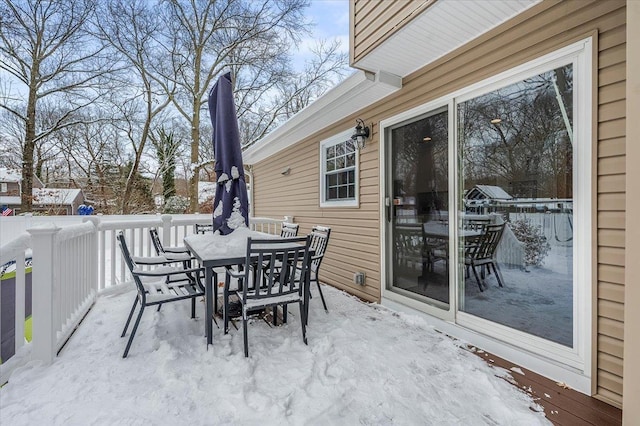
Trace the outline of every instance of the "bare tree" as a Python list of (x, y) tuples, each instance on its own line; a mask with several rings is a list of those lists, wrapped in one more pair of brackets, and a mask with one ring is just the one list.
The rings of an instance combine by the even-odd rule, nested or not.
[[(74, 113), (95, 101), (98, 79), (109, 71), (101, 60), (102, 48), (86, 34), (86, 26), (94, 11), (95, 2), (88, 0), (60, 0), (56, 1), (32, 0), (0, 0), (0, 67), (23, 92), (4, 93), (0, 100), (0, 108), (10, 112), (24, 124), (25, 132), (22, 153), (22, 190), (21, 210), (31, 211), (35, 147), (39, 140), (46, 138), (57, 130), (77, 123)], [(39, 102), (46, 98), (65, 99), (65, 109), (48, 128), (36, 129)]]
[[(165, 0), (161, 2), (164, 11), (165, 33), (165, 45), (171, 64), (166, 70), (165, 77), (172, 80), (178, 87), (176, 94), (171, 97), (176, 110), (189, 124), (191, 131), (191, 172), (189, 188), (190, 211), (196, 211), (198, 203), (197, 186), (201, 164), (200, 152), (201, 136), (201, 116), (207, 100), (206, 96), (216, 76), (237, 66), (255, 67), (260, 70), (261, 84), (283, 73), (289, 47), (297, 42), (299, 35), (305, 28), (302, 12), (307, 5), (307, 0), (223, 0), (214, 2), (206, 0)], [(239, 86), (240, 74), (234, 72), (236, 90)]]
[(71, 180), (82, 190), (89, 204), (93, 204), (97, 211), (108, 214), (119, 212), (120, 196), (118, 189), (120, 176), (117, 172), (117, 165), (126, 163), (125, 146), (122, 135), (109, 119), (110, 112), (95, 108), (83, 110), (83, 113), (95, 118), (101, 118), (99, 122), (86, 120), (80, 125), (68, 127), (56, 133), (55, 143), (61, 151)]
[[(317, 98), (343, 75), (346, 69), (346, 54), (341, 53), (337, 42), (321, 42), (314, 48), (315, 56), (299, 74), (292, 70), (290, 52), (308, 28), (303, 12), (309, 0), (160, 0), (156, 3), (144, 0), (57, 0), (0, 0), (0, 112), (4, 113), (0, 126), (2, 163), (23, 169), (22, 211), (31, 210), (33, 175), (81, 187), (112, 212), (147, 211), (148, 195), (138, 197), (144, 205), (138, 208), (130, 197), (148, 182), (140, 176), (154, 175), (157, 170), (145, 164), (154, 130), (162, 125), (190, 148), (188, 158), (177, 157), (176, 168), (189, 179), (190, 212), (198, 210), (197, 184), (202, 175), (212, 179), (214, 162), (206, 103), (208, 92), (217, 76), (230, 70), (234, 77), (234, 89), (243, 145), (248, 146)], [(107, 183), (118, 180), (118, 187), (107, 188)], [(119, 175), (128, 172), (123, 184)]]
[(176, 137), (173, 131), (168, 131), (162, 126), (152, 138), (152, 143), (156, 152), (158, 163), (157, 171), (156, 175), (161, 175), (163, 191), (162, 194), (165, 200), (176, 195), (175, 180), (176, 158), (180, 151), (181, 145), (180, 139)]
[[(122, 213), (129, 213), (131, 195), (137, 182), (136, 176), (140, 171), (142, 157), (151, 134), (153, 121), (169, 104), (175, 90), (175, 83), (162, 77), (155, 69), (161, 68), (158, 42), (158, 29), (163, 25), (158, 14), (153, 11), (150, 3), (144, 0), (113, 0), (104, 4), (99, 14), (107, 19), (96, 19), (97, 37), (112, 48), (122, 61), (126, 71), (124, 78), (126, 90), (120, 92), (127, 98), (126, 104), (130, 104), (126, 111), (126, 132), (131, 143), (131, 148), (134, 154), (131, 168), (121, 199)], [(130, 120), (130, 114), (134, 114), (135, 118)], [(120, 111), (125, 114), (125, 108)]]
[[(340, 50), (340, 41), (336, 39), (332, 41), (324, 40), (319, 40), (310, 48), (312, 56), (305, 64), (303, 70), (297, 72), (287, 71), (279, 79), (270, 79), (270, 84), (258, 86), (254, 84), (236, 85), (237, 105), (243, 148), (247, 148), (262, 138), (276, 126), (282, 123), (307, 106), (336, 84), (347, 73), (348, 54)], [(237, 74), (243, 77), (245, 73), (242, 65), (238, 65)], [(251, 75), (253, 70), (249, 70), (247, 74)]]
[[(571, 109), (572, 77), (570, 65), (556, 70), (544, 73), (464, 102), (458, 105), (458, 130), (461, 143), (462, 161), (467, 189), (478, 183), (494, 185), (507, 185), (507, 189), (512, 196), (525, 198), (552, 197), (566, 198), (571, 197), (572, 179), (570, 173), (573, 155), (571, 140), (572, 127)], [(557, 93), (554, 87), (554, 77), (561, 74), (564, 80)]]

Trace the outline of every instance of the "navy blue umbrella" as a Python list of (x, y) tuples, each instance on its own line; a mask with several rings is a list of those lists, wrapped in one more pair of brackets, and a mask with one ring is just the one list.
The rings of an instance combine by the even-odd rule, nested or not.
[(214, 202), (213, 221), (213, 231), (219, 230), (221, 234), (225, 235), (240, 227), (248, 226), (248, 200), (243, 165), (239, 133), (231, 80), (231, 72), (220, 77), (209, 93), (208, 103), (213, 130), (213, 144), (217, 184)]

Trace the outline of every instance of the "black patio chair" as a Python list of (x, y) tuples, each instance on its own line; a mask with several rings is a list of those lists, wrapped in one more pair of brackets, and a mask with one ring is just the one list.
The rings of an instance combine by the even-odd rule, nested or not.
[(194, 227), (194, 232), (197, 234), (204, 234), (208, 233), (213, 232), (213, 224), (195, 224)]
[(282, 224), (280, 236), (283, 238), (288, 238), (297, 237), (299, 229), (299, 224), (291, 223), (287, 222), (283, 222)]
[(186, 268), (191, 266), (191, 262), (193, 259), (188, 249), (184, 246), (168, 247), (164, 247), (160, 240), (157, 229), (155, 228), (150, 228), (149, 231), (150, 235), (155, 251), (158, 256), (162, 256), (166, 257), (169, 261), (179, 261), (183, 262)]
[[(123, 330), (121, 337), (125, 336), (137, 304), (140, 303), (140, 309), (122, 357), (127, 357), (145, 307), (157, 305), (191, 298), (191, 318), (195, 318), (195, 302), (197, 297), (204, 296), (205, 292), (200, 280), (200, 268), (194, 268), (188, 269), (161, 264), (152, 269), (142, 270), (140, 264), (150, 265), (153, 263), (141, 263), (144, 259), (131, 257), (123, 232), (120, 232), (117, 237), (124, 259), (133, 278), (137, 290), (137, 294)], [(136, 263), (133, 259), (137, 259), (140, 263)]]
[[(476, 239), (470, 244), (465, 247), (465, 265), (472, 270), (480, 291), (483, 291), (484, 275), (484, 268), (486, 267), (488, 272), (493, 267), (499, 286), (503, 288), (503, 281), (500, 269), (496, 258), (497, 248), (504, 230), (505, 223), (497, 225), (489, 225), (485, 226), (483, 234)], [(478, 273), (477, 267), (481, 267), (481, 278)]]
[[(238, 279), (238, 289), (235, 291), (241, 305), (243, 328), (245, 357), (248, 357), (248, 318), (250, 313), (260, 309), (271, 307), (275, 310), (278, 306), (282, 306), (285, 313), (288, 304), (298, 303), (300, 312), (303, 341), (307, 344), (306, 332), (305, 287), (308, 283), (308, 270), (310, 263), (309, 249), (311, 236), (283, 240), (263, 239), (248, 239), (245, 263), (239, 268), (227, 267), (227, 271), (224, 295), (224, 332), (228, 332), (230, 280), (232, 277)], [(286, 323), (286, 314), (283, 318)]]
[(315, 282), (325, 310), (327, 313), (328, 310), (318, 278), (319, 270), (327, 248), (331, 231), (332, 230), (328, 227), (317, 225), (312, 228), (310, 236), (311, 239), (310, 248), (313, 252), (313, 256), (311, 257), (310, 278), (310, 282)]

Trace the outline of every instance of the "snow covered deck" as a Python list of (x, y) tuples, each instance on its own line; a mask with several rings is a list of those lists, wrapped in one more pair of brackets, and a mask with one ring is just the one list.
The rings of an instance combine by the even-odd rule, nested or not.
[(16, 370), (0, 392), (0, 424), (274, 424), (420, 424), (531, 425), (548, 423), (537, 402), (506, 380), (513, 372), (492, 366), (427, 325), (420, 317), (395, 313), (378, 305), (370, 305), (330, 287), (325, 288), (330, 314), (325, 313), (318, 298), (311, 300), (307, 347), (301, 342), (298, 309), (290, 309), (289, 324), (274, 329), (262, 320), (256, 320), (249, 327), (251, 358), (243, 357), (241, 330), (232, 329), (225, 337), (219, 328), (214, 330), (214, 344), (207, 350), (204, 337), (203, 306), (197, 308), (199, 318), (191, 321), (189, 302), (172, 304), (145, 313), (128, 358), (120, 358), (125, 342), (120, 333), (134, 297), (133, 291), (101, 296), (50, 367), (34, 361)]

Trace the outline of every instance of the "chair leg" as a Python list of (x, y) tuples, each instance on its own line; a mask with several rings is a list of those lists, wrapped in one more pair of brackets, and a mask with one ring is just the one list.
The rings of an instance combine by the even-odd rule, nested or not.
[(212, 270), (213, 289), (214, 295), (213, 306), (214, 304), (213, 316), (217, 315), (218, 307), (218, 277), (216, 272)]
[[(490, 265), (493, 267), (498, 283), (500, 287), (503, 287), (503, 279), (500, 268), (499, 267), (497, 263), (498, 262), (492, 262)], [(488, 270), (491, 268), (487, 268)]]
[(157, 312), (159, 312), (161, 308), (162, 304), (159, 304), (157, 308)]
[(245, 357), (248, 357), (248, 328), (247, 323), (248, 321), (246, 309), (243, 305), (243, 318), (242, 316), (243, 324), (243, 331), (244, 345), (244, 349)]
[(482, 293), (483, 291), (483, 289), (481, 281), (475, 266), (473, 265), (471, 265), (471, 267), (479, 288)]
[(308, 344), (306, 334), (306, 319), (305, 308), (302, 301), (301, 302), (300, 300), (299, 305), (301, 320), (302, 331), (303, 337), (303, 341), (306, 345)]
[(194, 319), (195, 317), (196, 303), (196, 299), (197, 298), (193, 297), (191, 299), (191, 318)]
[(282, 308), (283, 310), (283, 323), (285, 324), (287, 323), (288, 315), (288, 304), (284, 304)]
[(225, 281), (225, 286), (223, 290), (223, 318), (224, 334), (228, 334), (229, 318), (229, 296), (228, 291), (230, 284), (230, 277), (227, 273)]
[(277, 305), (276, 305), (272, 307), (272, 313), (273, 319), (272, 321), (274, 326), (277, 326)]
[(145, 305), (141, 304), (141, 308), (138, 315), (133, 328), (129, 339), (124, 352), (123, 357), (124, 358), (126, 358), (133, 340), (136, 332), (144, 310), (144, 306)]
[(325, 299), (322, 292), (321, 287), (318, 280), (316, 278), (315, 282), (316, 281), (317, 286), (323, 305), (324, 309), (328, 314), (328, 309), (326, 304)]
[(130, 323), (131, 317), (132, 319), (133, 314), (138, 302), (138, 298), (137, 295), (134, 301), (134, 302), (127, 320), (125, 326), (121, 335), (121, 337), (124, 337), (126, 334), (126, 332)]

